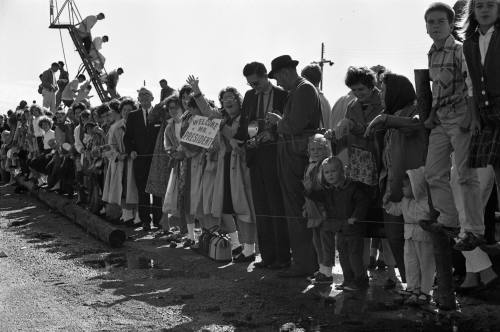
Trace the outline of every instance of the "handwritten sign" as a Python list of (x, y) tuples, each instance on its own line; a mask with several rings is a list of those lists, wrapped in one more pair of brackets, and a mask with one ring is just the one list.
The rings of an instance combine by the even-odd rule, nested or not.
[(195, 115), (192, 120), (187, 130), (181, 138), (181, 142), (187, 143), (202, 147), (207, 149), (211, 146), (214, 139), (220, 127), (221, 119), (215, 119), (209, 121), (207, 117)]

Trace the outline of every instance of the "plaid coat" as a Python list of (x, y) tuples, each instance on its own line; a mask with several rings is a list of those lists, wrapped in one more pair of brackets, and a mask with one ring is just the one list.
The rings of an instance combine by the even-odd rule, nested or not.
[(474, 168), (482, 168), (491, 165), (494, 167), (500, 167), (500, 128), (493, 125), (482, 127), (482, 131), (478, 134), (472, 137), (470, 148), (469, 163), (469, 167)]

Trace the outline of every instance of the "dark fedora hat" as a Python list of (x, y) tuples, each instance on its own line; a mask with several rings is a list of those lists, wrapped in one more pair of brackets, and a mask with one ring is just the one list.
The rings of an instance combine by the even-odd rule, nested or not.
[(299, 62), (295, 60), (294, 60), (288, 55), (282, 55), (272, 60), (271, 65), (272, 68), (268, 75), (269, 78), (274, 78), (274, 74), (281, 69), (291, 67), (295, 68), (298, 64)]

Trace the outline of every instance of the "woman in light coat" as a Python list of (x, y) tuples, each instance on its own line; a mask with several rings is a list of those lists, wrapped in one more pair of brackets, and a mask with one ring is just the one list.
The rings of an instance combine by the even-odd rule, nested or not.
[(247, 129), (240, 127), (240, 116), (243, 97), (234, 87), (228, 87), (219, 92), (219, 100), (223, 108), (221, 112), (208, 106), (206, 100), (201, 93), (198, 80), (191, 75), (187, 82), (193, 87), (194, 95), (203, 115), (213, 118), (222, 118), (220, 129), (213, 146), (217, 151), (217, 163), (211, 211), (212, 217), (221, 217), (221, 227), (230, 235), (233, 251), (233, 262), (252, 262), (255, 257), (256, 227), (255, 222), (255, 215), (252, 198), (249, 169), (247, 168), (245, 150), (243, 146)]
[[(138, 192), (133, 171), (133, 162), (129, 155), (124, 161), (122, 181), (122, 218), (125, 222), (126, 226), (133, 227), (141, 221), (136, 219), (138, 219), (137, 211), (138, 197)], [(125, 130), (128, 114), (136, 109), (135, 102), (131, 99), (125, 99), (121, 101), (119, 109), (121, 113), (125, 126), (123, 132), (121, 142), (123, 142), (123, 137)], [(120, 151), (125, 151), (124, 149)]]
[(116, 205), (120, 206), (122, 199), (123, 185), (122, 181), (126, 156), (123, 140), (125, 129), (125, 122), (118, 107), (114, 108), (110, 107), (111, 111), (109, 116), (112, 122), (107, 135), (107, 144), (109, 148), (107, 152), (104, 154), (108, 161), (105, 176), (102, 197), (103, 202), (105, 202), (110, 205)]

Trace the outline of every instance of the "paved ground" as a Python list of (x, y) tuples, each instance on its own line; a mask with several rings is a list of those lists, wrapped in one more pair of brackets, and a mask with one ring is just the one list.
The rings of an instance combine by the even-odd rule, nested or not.
[[(500, 324), (500, 293), (499, 289), (480, 294), (474, 298), (461, 298), (462, 314), (437, 315), (431, 308), (415, 309), (402, 306), (400, 297), (377, 286), (384, 281), (384, 273), (375, 273), (371, 282), (373, 286), (366, 292), (345, 296), (326, 287), (319, 288), (311, 287), (306, 280), (279, 280), (273, 272), (253, 269), (252, 265), (217, 264), (187, 249), (173, 249), (168, 247), (166, 241), (138, 231), (128, 231), (129, 239), (123, 248), (112, 249), (88, 235), (81, 229), (26, 194), (14, 194), (11, 187), (0, 187), (0, 252), (4, 251), (7, 257), (0, 258), (0, 331), (256, 331), (345, 331), (452, 331), (453, 324), (461, 331), (497, 331)], [(340, 283), (341, 276), (338, 270), (334, 279)]]

